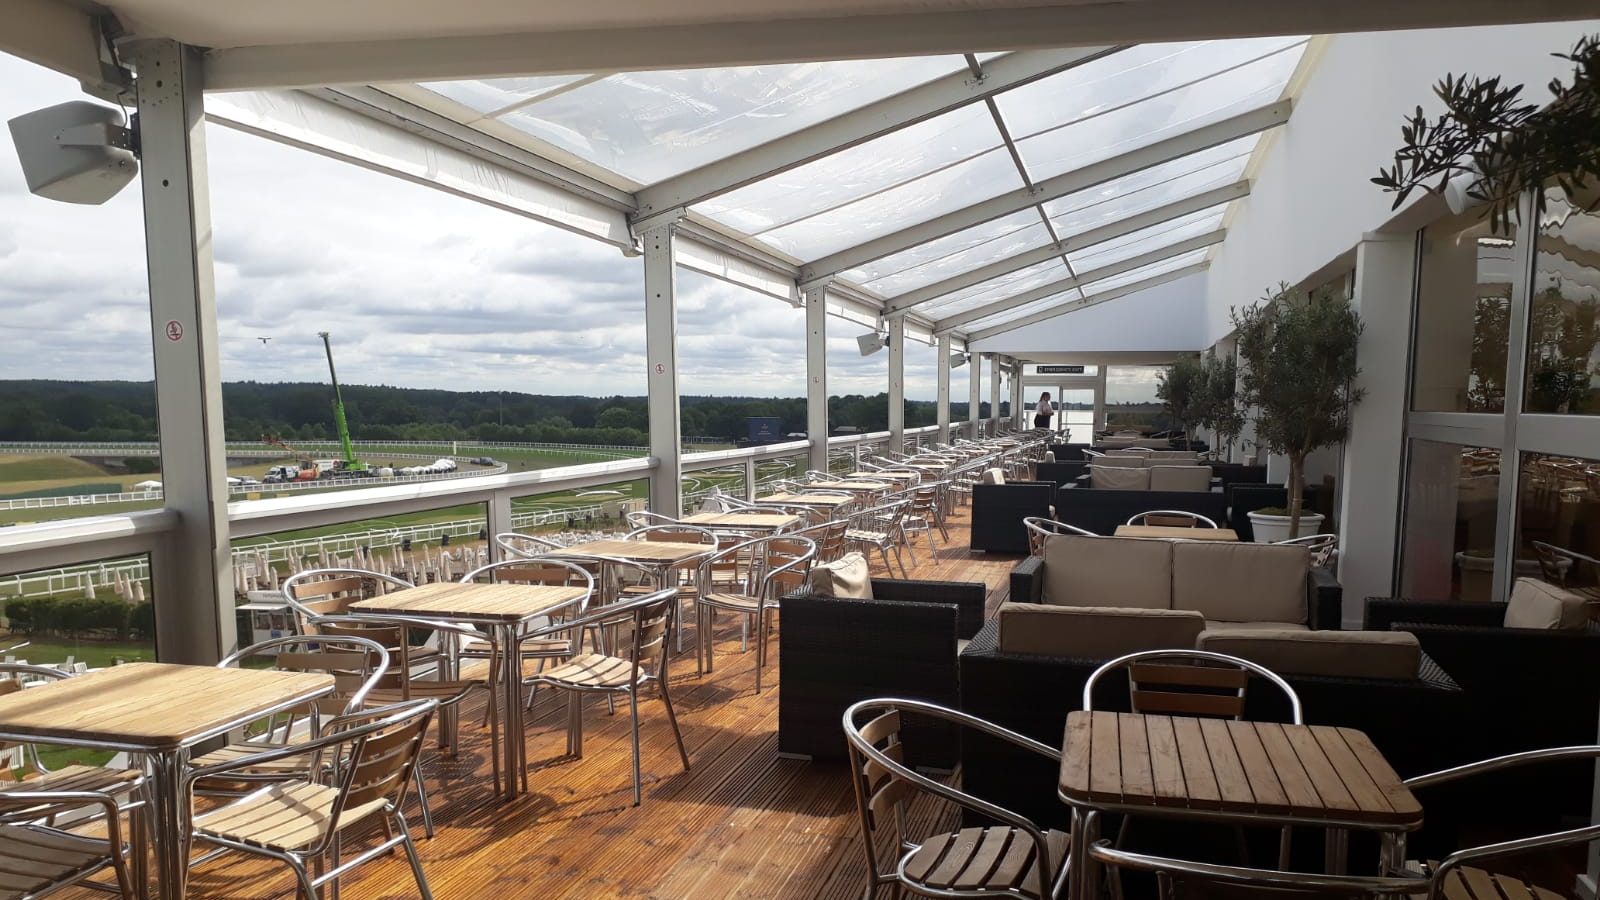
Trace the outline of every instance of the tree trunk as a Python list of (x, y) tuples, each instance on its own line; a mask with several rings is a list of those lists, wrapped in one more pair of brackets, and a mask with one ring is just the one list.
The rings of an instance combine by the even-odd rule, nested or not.
[(1288, 510), (1290, 518), (1289, 533), (1289, 539), (1298, 538), (1303, 501), (1303, 480), (1302, 475), (1304, 460), (1304, 455), (1291, 455), (1289, 461)]

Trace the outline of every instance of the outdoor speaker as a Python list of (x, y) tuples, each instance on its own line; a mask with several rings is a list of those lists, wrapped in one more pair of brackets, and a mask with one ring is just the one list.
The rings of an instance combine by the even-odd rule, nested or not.
[(68, 203), (96, 205), (106, 202), (130, 182), (138, 173), (138, 162), (132, 148), (132, 135), (120, 110), (84, 101), (72, 101), (21, 115), (8, 122), (29, 191), (37, 195)]
[(872, 355), (887, 346), (888, 340), (887, 336), (876, 332), (858, 336), (857, 340), (860, 353), (863, 357)]

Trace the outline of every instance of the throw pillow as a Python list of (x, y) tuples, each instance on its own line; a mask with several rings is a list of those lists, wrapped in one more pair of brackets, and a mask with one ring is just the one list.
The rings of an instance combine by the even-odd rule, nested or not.
[(1506, 607), (1503, 625), (1508, 628), (1526, 628), (1550, 630), (1574, 630), (1586, 627), (1589, 619), (1587, 598), (1557, 586), (1532, 578), (1518, 578)]
[(817, 595), (829, 597), (873, 600), (869, 566), (864, 555), (859, 551), (846, 554), (833, 562), (813, 565), (809, 573), (810, 586)]

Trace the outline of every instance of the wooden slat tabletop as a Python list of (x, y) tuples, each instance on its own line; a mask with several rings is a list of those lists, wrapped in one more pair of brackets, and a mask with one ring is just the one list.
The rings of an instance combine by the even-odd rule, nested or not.
[(841, 506), (854, 502), (854, 497), (839, 497), (823, 495), (788, 493), (781, 493), (758, 498), (757, 503), (775, 503), (810, 506), (830, 507)]
[(726, 513), (706, 512), (692, 515), (680, 520), (686, 524), (731, 528), (779, 529), (792, 527), (800, 522), (800, 517), (784, 513), (762, 513), (740, 512)]
[(417, 616), (438, 616), (464, 619), (517, 621), (538, 616), (553, 608), (577, 599), (585, 593), (581, 587), (515, 584), (464, 584), (452, 582), (438, 582), (400, 590), (351, 604), (352, 612)]
[(647, 563), (673, 563), (716, 550), (712, 545), (657, 541), (611, 539), (594, 541), (566, 547), (560, 552), (581, 555), (605, 556)]
[(813, 482), (808, 487), (825, 490), (862, 491), (871, 491), (886, 490), (897, 486), (892, 483), (870, 480), (863, 478), (841, 481)]
[(0, 697), (0, 734), (17, 738), (35, 738), (69, 744), (101, 743), (156, 751), (169, 750), (204, 740), (256, 715), (321, 696), (335, 688), (332, 675), (155, 663), (130, 663), (103, 669)]
[(1138, 526), (1122, 525), (1115, 529), (1114, 536), (1121, 537), (1204, 540), (1237, 542), (1239, 538), (1234, 530), (1226, 528), (1192, 528), (1165, 526)]
[(1422, 807), (1365, 734), (1354, 729), (1170, 716), (1150, 716), (1100, 711), (1075, 711), (1068, 714), (1059, 786), (1062, 798), (1095, 806), (1167, 808), (1370, 825), (1376, 828), (1413, 828), (1421, 824)]

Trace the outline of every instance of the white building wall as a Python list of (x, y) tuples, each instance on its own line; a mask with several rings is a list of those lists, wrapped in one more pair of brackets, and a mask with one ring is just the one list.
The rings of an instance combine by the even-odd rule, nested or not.
[(1203, 341), (1206, 303), (1206, 272), (1202, 272), (1133, 294), (1074, 311), (972, 343), (973, 350), (994, 351), (1026, 359), (1040, 352), (1095, 352), (1108, 350), (1157, 352), (1204, 349), (1211, 341)]
[(1445, 74), (1503, 75), (1509, 82), (1526, 84), (1525, 98), (1543, 103), (1551, 77), (1570, 79), (1571, 63), (1552, 57), (1553, 52), (1569, 50), (1581, 35), (1600, 30), (1600, 20), (1552, 24), (1333, 35), (1297, 100), (1290, 122), (1274, 136), (1255, 179), (1251, 195), (1238, 203), (1228, 223), (1228, 235), (1208, 270), (1204, 347), (1230, 332), (1229, 307), (1252, 304), (1279, 281), (1298, 285), (1350, 250), (1365, 232), (1377, 230), (1390, 220), (1393, 197), (1369, 182), (1381, 167), (1392, 162), (1404, 116), (1420, 104), (1430, 116), (1441, 110), (1432, 86)]

